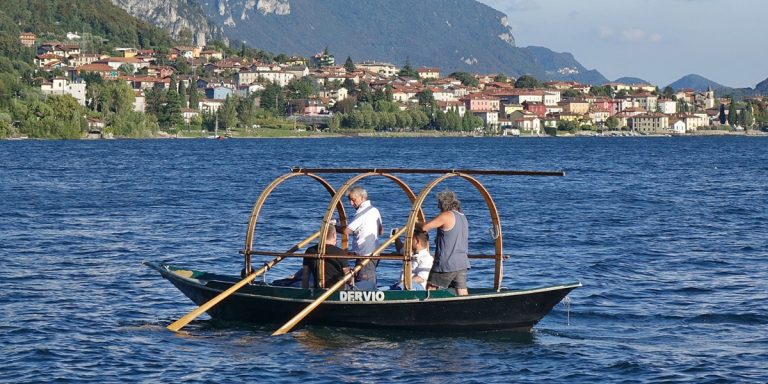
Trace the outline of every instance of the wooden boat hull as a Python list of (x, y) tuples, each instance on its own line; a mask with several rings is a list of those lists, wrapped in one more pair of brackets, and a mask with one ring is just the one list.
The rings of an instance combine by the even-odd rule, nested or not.
[[(470, 296), (456, 296), (449, 290), (431, 291), (378, 291), (374, 292), (342, 291), (335, 293), (304, 319), (303, 324), (361, 328), (380, 328), (434, 331), (446, 331), (529, 330), (572, 290), (582, 285), (577, 283), (523, 290), (502, 289), (499, 293), (491, 289), (470, 289)], [(213, 318), (262, 324), (283, 324), (303, 309), (325, 290), (281, 287), (255, 283), (244, 287), (206, 312)], [(238, 281), (240, 276), (227, 276), (177, 268), (172, 266), (153, 263), (144, 263), (168, 280), (197, 305), (205, 303)]]

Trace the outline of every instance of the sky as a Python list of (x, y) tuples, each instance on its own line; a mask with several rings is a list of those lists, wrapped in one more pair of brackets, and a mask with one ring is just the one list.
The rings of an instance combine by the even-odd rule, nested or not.
[(508, 15), (509, 22), (518, 47), (542, 46), (557, 52), (570, 52), (586, 69), (596, 69), (611, 81), (624, 76), (638, 77), (662, 88), (688, 74), (698, 74), (728, 87), (753, 87), (768, 77), (768, 3), (764, 0), (495, 0), (477, 0)]

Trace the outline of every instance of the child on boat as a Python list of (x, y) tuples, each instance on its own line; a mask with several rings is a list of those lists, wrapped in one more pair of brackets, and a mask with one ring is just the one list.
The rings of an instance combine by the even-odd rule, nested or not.
[[(427, 281), (434, 259), (429, 251), (429, 240), (428, 233), (422, 231), (418, 225), (413, 235), (412, 244), (413, 258), (411, 261), (411, 271), (412, 275), (411, 279), (412, 285), (411, 290), (425, 290)], [(400, 281), (390, 286), (391, 290), (404, 290), (404, 277), (401, 273)], [(402, 252), (403, 244), (399, 237), (395, 242), (396, 247), (398, 252)]]

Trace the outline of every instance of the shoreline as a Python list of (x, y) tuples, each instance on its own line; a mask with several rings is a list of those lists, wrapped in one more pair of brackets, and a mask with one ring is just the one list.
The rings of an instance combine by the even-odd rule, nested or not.
[(476, 135), (465, 133), (426, 132), (366, 132), (344, 133), (307, 133), (299, 135), (292, 134), (280, 135), (266, 135), (262, 136), (254, 135), (235, 135), (228, 137), (170, 135), (161, 133), (157, 136), (150, 136), (138, 138), (108, 137), (101, 138), (57, 139), (18, 137), (2, 138), (1, 141), (50, 140), (79, 140), (88, 141), (111, 140), (182, 139), (228, 140), (233, 139), (313, 139), (336, 138), (368, 138), (372, 139), (391, 138), (498, 138), (521, 139), (548, 138), (648, 138), (673, 137), (768, 137), (768, 132), (760, 131), (737, 132), (721, 131), (700, 131), (695, 133), (679, 134), (629, 134), (625, 133), (607, 134), (599, 134), (590, 131), (589, 133), (569, 133), (555, 136), (545, 135)]

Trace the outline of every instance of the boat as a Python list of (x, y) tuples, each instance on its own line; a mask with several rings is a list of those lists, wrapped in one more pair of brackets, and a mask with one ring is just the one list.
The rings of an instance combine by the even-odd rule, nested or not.
[[(340, 327), (394, 329), (417, 331), (454, 331), (467, 332), (504, 330), (529, 331), (574, 289), (583, 286), (577, 281), (555, 285), (515, 289), (502, 287), (504, 253), (501, 223), (494, 201), (476, 176), (485, 175), (564, 176), (564, 172), (499, 170), (415, 169), (295, 168), (268, 184), (254, 205), (247, 229), (242, 270), (240, 274), (223, 275), (171, 265), (149, 262), (143, 263), (156, 271), (200, 307), (167, 327), (175, 332), (204, 312), (215, 319), (268, 325), (283, 324), (273, 335), (285, 333), (298, 324)], [(342, 226), (346, 224), (347, 216), (341, 199), (350, 187), (366, 177), (386, 177), (399, 185), (412, 202), (407, 224), (382, 240), (380, 246), (362, 264), (375, 260), (402, 262), (405, 290), (378, 289), (373, 291), (341, 290), (354, 271), (332, 286), (325, 286), (323, 263), (318, 263), (319, 288), (287, 287), (253, 280), (287, 257), (348, 258), (356, 257), (326, 255), (322, 241), (316, 254), (293, 254), (317, 238), (323, 238), (332, 227), (335, 214)], [(470, 182), (484, 198), (493, 224), (495, 253), (491, 255), (470, 255), (471, 259), (493, 260), (494, 264), (493, 284), (486, 287), (469, 287), (469, 295), (459, 296), (452, 288), (429, 291), (411, 290), (410, 272), (411, 243), (417, 221), (425, 221), (422, 205), (432, 189), (445, 180), (453, 177), (462, 178)], [(285, 252), (254, 250), (252, 246), (259, 214), (269, 195), (277, 186), (294, 177), (309, 177), (321, 183), (331, 196), (319, 230)], [(417, 196), (406, 183), (395, 175), (402, 173), (438, 174)], [(321, 175), (327, 173), (354, 173), (337, 191)], [(406, 241), (401, 254), (383, 254), (386, 248), (402, 235)], [(255, 272), (252, 267), (252, 257), (276, 257)], [(347, 248), (347, 237), (342, 235), (341, 248)]]

